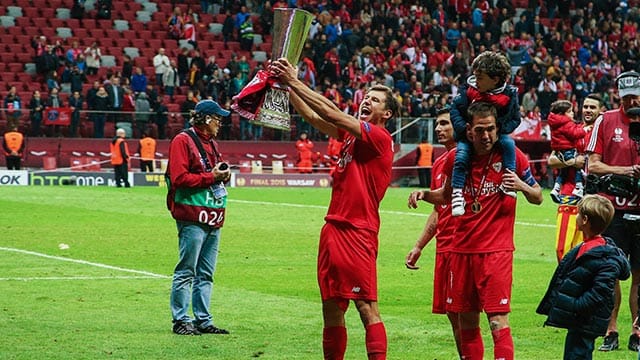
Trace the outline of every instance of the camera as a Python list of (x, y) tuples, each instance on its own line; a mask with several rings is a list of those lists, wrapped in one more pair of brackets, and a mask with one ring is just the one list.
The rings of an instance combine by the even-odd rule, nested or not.
[(613, 174), (609, 174), (601, 176), (598, 176), (594, 174), (589, 174), (586, 178), (586, 183), (585, 190), (587, 194), (603, 193), (624, 198), (629, 198), (640, 193), (640, 179), (638, 178), (628, 176)]
[(218, 168), (219, 171), (225, 171), (229, 169), (229, 167), (228, 163), (224, 162), (220, 162), (222, 163), (219, 163)]

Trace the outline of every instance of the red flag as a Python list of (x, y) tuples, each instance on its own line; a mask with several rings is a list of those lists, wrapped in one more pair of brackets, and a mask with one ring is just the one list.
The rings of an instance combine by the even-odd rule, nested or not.
[(68, 107), (47, 107), (44, 111), (44, 125), (66, 125), (66, 126), (70, 125), (71, 119), (71, 109)]

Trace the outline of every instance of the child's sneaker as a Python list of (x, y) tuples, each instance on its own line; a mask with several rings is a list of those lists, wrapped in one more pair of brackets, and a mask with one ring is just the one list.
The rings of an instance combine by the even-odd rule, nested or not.
[(582, 182), (577, 182), (573, 191), (572, 192), (572, 193), (574, 196), (582, 198), (584, 195), (584, 186)]
[(517, 197), (517, 193), (515, 191), (511, 190), (507, 190), (502, 183), (499, 187), (499, 188), (504, 194), (512, 197), (515, 198)]
[(556, 182), (554, 185), (553, 189), (551, 190), (550, 195), (553, 201), (557, 203), (558, 201), (559, 203), (559, 194), (561, 187), (561, 185), (560, 184)]
[(462, 191), (462, 189), (453, 189), (452, 192), (452, 203), (451, 201), (452, 209), (452, 216), (459, 216), (464, 215), (465, 211), (465, 203)]

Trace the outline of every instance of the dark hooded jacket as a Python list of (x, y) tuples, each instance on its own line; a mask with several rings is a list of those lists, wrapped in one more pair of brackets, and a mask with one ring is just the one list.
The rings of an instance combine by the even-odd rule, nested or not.
[(584, 244), (580, 244), (566, 254), (558, 266), (551, 280), (547, 291), (537, 309), (537, 313), (548, 316), (545, 325), (561, 328), (572, 329), (578, 329), (583, 333), (590, 336), (596, 337), (605, 335), (614, 305), (614, 287), (617, 280), (627, 280), (630, 275), (630, 265), (621, 249), (615, 246), (610, 238), (605, 238), (608, 244), (594, 247), (577, 258), (578, 251)]

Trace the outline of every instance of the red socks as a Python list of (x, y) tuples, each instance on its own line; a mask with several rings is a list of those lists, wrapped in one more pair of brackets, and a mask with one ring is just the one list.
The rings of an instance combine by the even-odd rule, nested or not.
[[(346, 351), (347, 341), (347, 334), (346, 327), (342, 326), (334, 326), (332, 327), (325, 327), (323, 331), (323, 351), (325, 360), (342, 360)], [(387, 340), (386, 331), (383, 323), (379, 322), (365, 327), (366, 333), (366, 347), (369, 360), (385, 360), (387, 351)]]
[(385, 328), (383, 322), (372, 324), (365, 327), (366, 333), (366, 347), (369, 360), (385, 360), (387, 351), (387, 337)]
[(492, 331), (492, 335), (494, 343), (494, 358), (497, 360), (514, 360), (514, 350), (513, 339), (511, 335), (510, 328), (506, 327), (498, 330)]
[(480, 328), (475, 328), (473, 329), (460, 329), (460, 345), (462, 353), (462, 358), (465, 360), (482, 360), (484, 355), (484, 347), (482, 338)]
[(325, 327), (323, 331), (323, 344), (324, 360), (343, 360), (346, 349), (347, 343), (347, 334), (346, 327), (342, 326), (335, 326), (331, 327)]

